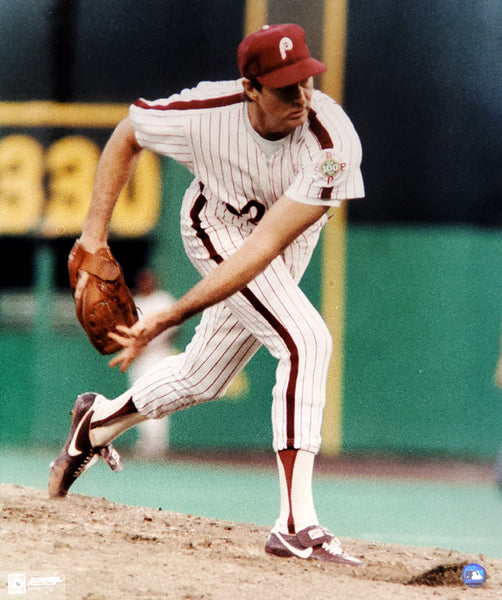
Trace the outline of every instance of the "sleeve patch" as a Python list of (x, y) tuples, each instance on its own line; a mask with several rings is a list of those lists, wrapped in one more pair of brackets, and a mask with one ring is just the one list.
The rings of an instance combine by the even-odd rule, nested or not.
[(325, 186), (330, 187), (334, 186), (337, 181), (343, 177), (347, 164), (334, 155), (333, 151), (327, 150), (322, 153), (322, 154), (317, 163), (316, 172), (318, 178)]

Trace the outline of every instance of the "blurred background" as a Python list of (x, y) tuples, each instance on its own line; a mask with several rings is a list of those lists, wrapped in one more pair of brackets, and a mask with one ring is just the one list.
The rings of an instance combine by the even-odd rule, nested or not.
[[(344, 268), (335, 283), (343, 292), (345, 308), (340, 327), (342, 343), (339, 399), (328, 413), (324, 455), (442, 458), (492, 465), (502, 442), (501, 392), (493, 384), (502, 320), (502, 36), (502, 3), (498, 0), (457, 0), (350, 0), (344, 35), (345, 71), (337, 74), (343, 81), (341, 101), (363, 140), (366, 199), (351, 201), (343, 220)], [(116, 124), (136, 98), (163, 98), (199, 81), (239, 77), (235, 50), (254, 16), (256, 22), (297, 22), (305, 28), (311, 53), (322, 59), (335, 24), (325, 20), (336, 0), (272, 0), (246, 3), (242, 0), (107, 0), (0, 0), (0, 361), (1, 444), (5, 447), (58, 447), (67, 435), (68, 415), (76, 394), (93, 389), (113, 398), (127, 387), (127, 377), (107, 367), (108, 358), (96, 354), (75, 319), (65, 263), (85, 214), (99, 152)], [(183, 254), (178, 227), (179, 202), (191, 175), (170, 160), (146, 155), (114, 215), (110, 243), (130, 286), (139, 267), (154, 267), (164, 288), (178, 298), (199, 278)], [(178, 451), (260, 452), (271, 448), (270, 400), (275, 364), (265, 352), (259, 352), (225, 399), (172, 416), (169, 444)], [(327, 244), (321, 243), (302, 285), (312, 300), (324, 313), (330, 301), (325, 288), (336, 260)], [(175, 342), (180, 350), (190, 338), (197, 318), (184, 325)], [(126, 446), (135, 440), (132, 432), (120, 442)]]

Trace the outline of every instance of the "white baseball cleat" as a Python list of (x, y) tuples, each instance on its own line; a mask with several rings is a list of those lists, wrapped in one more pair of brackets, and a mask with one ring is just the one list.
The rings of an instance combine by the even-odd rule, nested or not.
[(295, 534), (285, 534), (281, 533), (277, 530), (273, 529), (270, 534), (265, 547), (265, 552), (282, 557), (295, 557), (307, 560), (318, 560), (348, 565), (355, 567), (362, 566), (362, 561), (344, 551), (341, 546), (340, 541), (328, 530), (318, 525), (308, 527)]
[(55, 461), (51, 464), (51, 468), (48, 485), (49, 497), (65, 497), (70, 487), (79, 476), (93, 465), (101, 455), (113, 471), (120, 471), (122, 467), (120, 456), (111, 444), (101, 447), (92, 447), (89, 434), (91, 421), (94, 411), (93, 407), (98, 394), (89, 392), (78, 396), (72, 411), (72, 420), (69, 435), (63, 447)]

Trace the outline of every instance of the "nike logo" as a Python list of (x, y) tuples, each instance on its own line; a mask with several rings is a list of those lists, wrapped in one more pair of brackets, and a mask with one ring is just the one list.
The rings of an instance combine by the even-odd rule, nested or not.
[(312, 547), (301, 549), (294, 546), (287, 542), (285, 538), (279, 532), (275, 532), (275, 534), (286, 548), (293, 554), (299, 558), (306, 559), (310, 558), (313, 552), (313, 548)]
[[(83, 453), (84, 450), (80, 450), (78, 446), (78, 440), (81, 433), (82, 428), (86, 427), (86, 429), (89, 425), (94, 411), (91, 406), (81, 420), (77, 427), (71, 440), (70, 444), (68, 448), (68, 454), (72, 457), (78, 456)], [(88, 438), (88, 433), (82, 434)]]

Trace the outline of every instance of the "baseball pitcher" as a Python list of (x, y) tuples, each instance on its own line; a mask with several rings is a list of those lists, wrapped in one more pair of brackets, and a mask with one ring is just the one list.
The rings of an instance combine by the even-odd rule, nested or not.
[[(195, 176), (184, 196), (181, 211), (181, 230), (186, 252), (203, 279), (170, 308), (140, 317), (134, 324), (119, 325), (109, 336), (121, 349), (109, 363), (124, 371), (156, 335), (203, 311), (201, 322), (183, 354), (166, 357), (119, 397), (110, 400), (97, 393), (81, 394), (75, 403), (69, 436), (50, 472), (49, 492), (52, 497), (64, 497), (77, 477), (101, 455), (116, 470), (121, 461), (110, 442), (124, 431), (147, 419), (159, 419), (197, 404), (219, 398), (262, 344), (277, 360), (276, 381), (272, 393), (273, 448), (277, 456), (280, 487), (280, 512), (264, 548), (271, 555), (330, 561), (358, 567), (362, 561), (343, 550), (336, 536), (319, 524), (312, 495), (312, 470), (321, 442), (321, 425), (332, 340), (324, 321), (298, 286), (331, 208), (348, 199), (363, 197), (364, 189), (360, 167), (362, 155), (360, 141), (348, 116), (335, 101), (314, 88), (313, 78), (327, 67), (310, 56), (303, 29), (294, 24), (269, 25), (245, 38), (238, 48), (238, 62), (242, 78), (235, 81), (204, 82), (171, 97), (154, 101), (139, 99), (130, 108), (129, 116), (117, 126), (104, 150), (97, 169), (93, 197), (78, 244), (91, 255), (107, 247), (108, 225), (119, 193), (128, 180), (143, 148), (172, 158), (188, 168)], [(89, 273), (79, 268), (74, 294), (77, 304), (85, 291)]]

